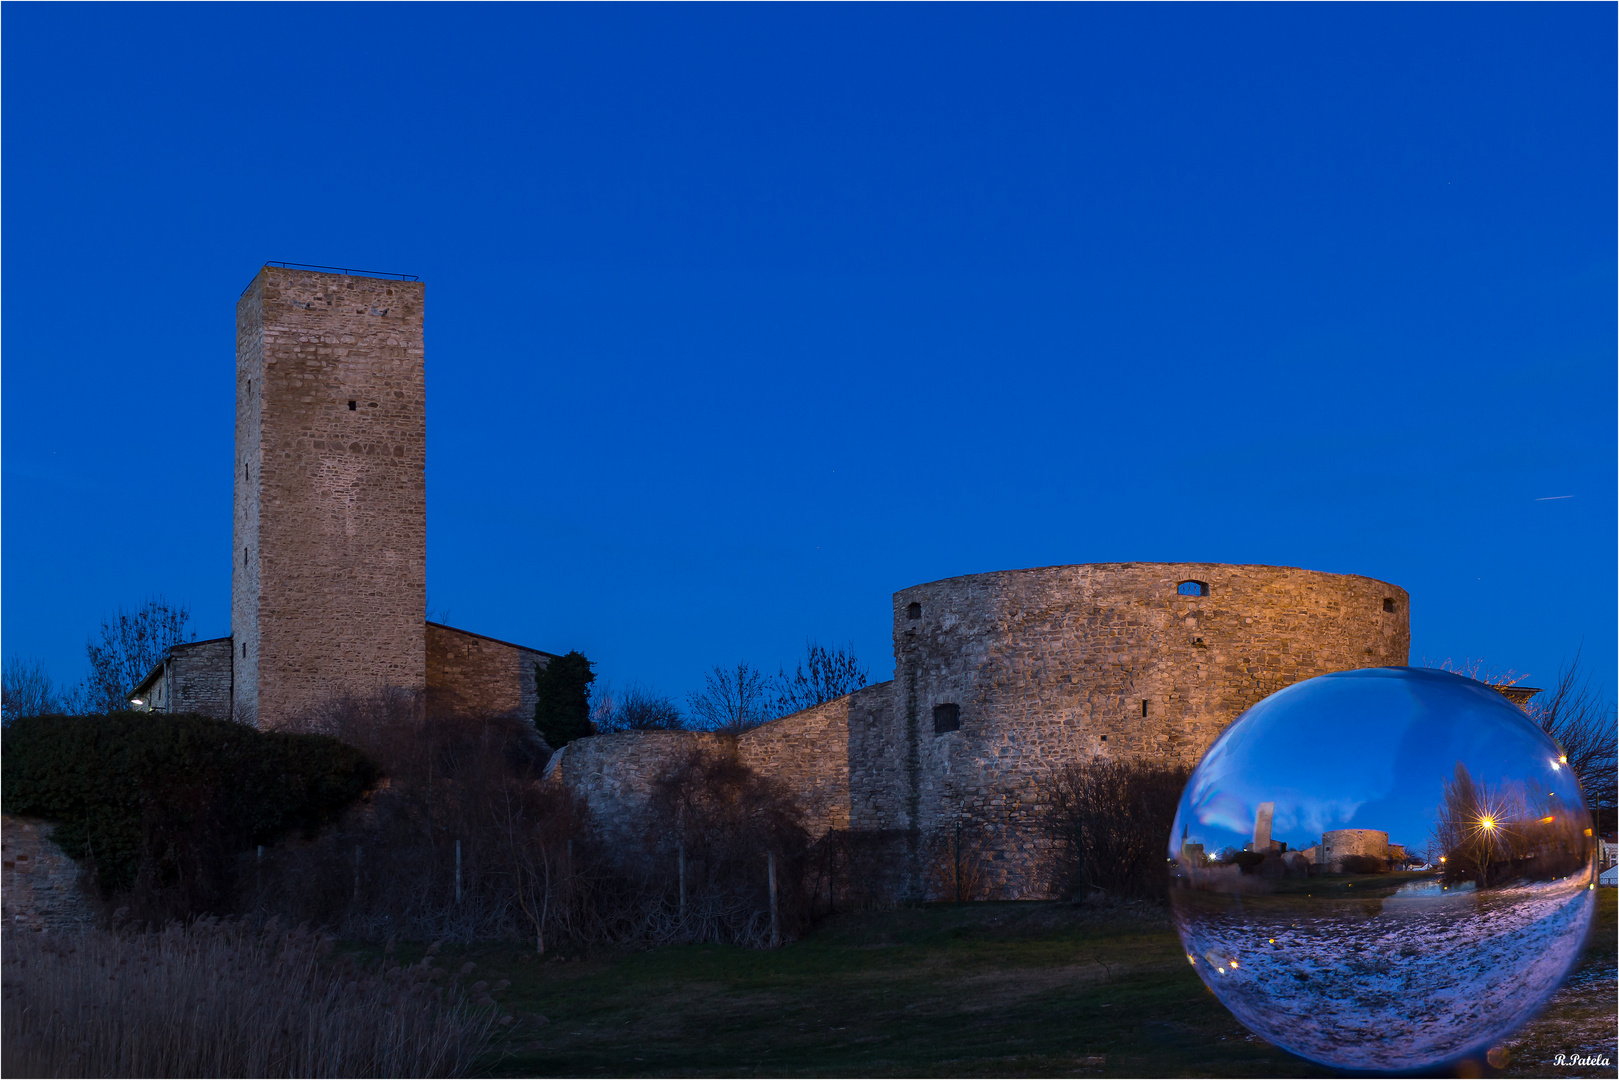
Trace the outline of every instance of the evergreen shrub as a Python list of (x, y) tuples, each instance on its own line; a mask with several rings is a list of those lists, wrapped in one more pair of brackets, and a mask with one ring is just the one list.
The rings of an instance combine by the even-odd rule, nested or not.
[(374, 785), (378, 767), (364, 753), (329, 736), (262, 731), (237, 723), (199, 716), (125, 712), (98, 716), (44, 716), (20, 718), (5, 728), (0, 750), (1, 805), (6, 813), (43, 819), (56, 825), (52, 838), (65, 853), (91, 868), (103, 897), (131, 889), (141, 878), (150, 888), (183, 890), (190, 910), (211, 910), (229, 898), (234, 855), (301, 828), (307, 836)]

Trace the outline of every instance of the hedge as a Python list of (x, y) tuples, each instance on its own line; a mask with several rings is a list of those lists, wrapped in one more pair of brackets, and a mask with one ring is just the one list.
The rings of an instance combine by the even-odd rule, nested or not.
[(215, 891), (228, 889), (229, 863), (234, 854), (300, 829), (309, 834), (376, 783), (378, 767), (360, 751), (327, 736), (260, 731), (237, 723), (195, 715), (129, 713), (77, 717), (45, 716), (16, 719), (0, 737), (0, 807), (7, 813), (56, 823), (53, 838), (66, 854), (92, 866), (104, 896), (130, 887), (144, 871), (160, 886), (182, 879), (213, 879)]

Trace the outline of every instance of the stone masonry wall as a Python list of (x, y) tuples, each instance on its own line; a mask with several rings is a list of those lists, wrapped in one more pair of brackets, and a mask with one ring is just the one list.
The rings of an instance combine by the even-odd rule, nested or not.
[(736, 748), (733, 736), (703, 732), (632, 731), (592, 736), (570, 742), (553, 755), (545, 771), (546, 782), (561, 783), (586, 802), (598, 829), (613, 843), (637, 851), (649, 824), (644, 812), (657, 777), (687, 755), (700, 750), (728, 754)]
[(790, 792), (804, 814), (805, 827), (816, 837), (831, 829), (848, 829), (850, 818), (849, 746), (849, 719), (855, 695), (849, 695), (758, 726), (736, 737), (739, 760), (759, 774), (775, 780)]
[(15, 929), (60, 931), (92, 926), (97, 920), (96, 906), (79, 887), (80, 867), (49, 840), (51, 825), (38, 820), (0, 814), (0, 916), (7, 931)]
[(164, 668), (162, 698), (157, 704), (164, 711), (176, 713), (195, 713), (219, 719), (230, 719), (232, 714), (232, 638), (222, 638), (173, 646)]
[[(1402, 589), (1373, 579), (1279, 567), (1206, 564), (1099, 564), (972, 575), (905, 589), (895, 594), (896, 705), (850, 751), (877, 752), (887, 768), (865, 776), (885, 790), (854, 790), (857, 826), (886, 819), (925, 831), (964, 822), (993, 836), (992, 882), (1007, 896), (1027, 895), (1034, 886), (1026, 870), (1040, 841), (1036, 824), (1044, 777), (1063, 764), (1113, 756), (1191, 765), (1223, 728), (1256, 701), (1294, 682), (1331, 671), (1407, 663), (1410, 601)], [(934, 734), (934, 709), (942, 705), (958, 706), (960, 730)], [(1188, 579), (1206, 584), (1205, 596), (1181, 596), (1176, 587)]]
[(426, 624), (426, 676), (430, 705), (451, 714), (533, 717), (537, 698), (536, 672), (553, 658), (551, 654), (431, 622)]
[(333, 692), (370, 692), (383, 684), (425, 690), (425, 392), (422, 284), (266, 266), (244, 293), (237, 308), (237, 448), (232, 623), (236, 641), (236, 717), (264, 728), (280, 727)]
[(637, 843), (646, 823), (642, 814), (656, 778), (694, 750), (735, 754), (741, 763), (784, 786), (803, 810), (805, 826), (813, 836), (849, 827), (848, 737), (851, 705), (864, 691), (764, 724), (738, 736), (706, 732), (633, 731), (592, 736), (569, 743), (555, 754), (546, 768), (547, 780), (563, 783), (586, 800), (600, 828), (624, 843)]

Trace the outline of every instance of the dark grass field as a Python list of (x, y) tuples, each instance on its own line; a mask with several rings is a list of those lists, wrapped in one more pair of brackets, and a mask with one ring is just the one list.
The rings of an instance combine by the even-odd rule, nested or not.
[[(498, 999), (517, 1020), (484, 1065), (490, 1076), (1047, 1076), (1316, 1076), (1337, 1074), (1265, 1043), (1242, 1028), (1205, 989), (1188, 964), (1162, 907), (1083, 909), (1061, 904), (1011, 903), (927, 907), (837, 916), (800, 941), (773, 952), (697, 946), (538, 959), (505, 947), (445, 949), (445, 960), (477, 962), (477, 978), (513, 981)], [(1615, 892), (1601, 889), (1598, 924), (1582, 967), (1545, 1013), (1507, 1042), (1511, 1058), (1504, 1071), (1469, 1062), (1449, 1075), (1614, 1076), (1614, 1069), (1556, 1067), (1557, 1052), (1615, 1053)]]

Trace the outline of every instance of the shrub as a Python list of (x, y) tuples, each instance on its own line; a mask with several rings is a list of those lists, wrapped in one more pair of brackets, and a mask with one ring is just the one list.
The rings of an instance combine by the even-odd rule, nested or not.
[(1265, 853), (1243, 850), (1232, 852), (1230, 861), (1239, 867), (1243, 874), (1253, 874), (1265, 861)]
[(559, 749), (575, 739), (591, 735), (589, 685), (595, 678), (591, 662), (575, 649), (564, 656), (554, 658), (544, 667), (536, 667), (537, 697), (534, 720), (535, 726), (552, 749)]
[(1191, 770), (1124, 761), (1101, 761), (1067, 766), (1053, 773), (1040, 819), (1047, 840), (1052, 891), (1059, 895), (1077, 896), (1093, 888), (1120, 897), (1160, 897), (1167, 887), (1167, 855), (1176, 807)]
[[(743, 765), (733, 752), (695, 751), (674, 764), (654, 781), (649, 810), (651, 855), (662, 870), (668, 917), (649, 929), (654, 939), (704, 941), (760, 946), (796, 936), (808, 923), (810, 915), (804, 857), (810, 845), (794, 801), (780, 786)], [(770, 869), (774, 859), (776, 925), (771, 924)]]
[(486, 1047), (499, 1014), (493, 1003), (467, 1008), (457, 978), (431, 965), (431, 956), (420, 965), (370, 967), (348, 958), (330, 959), (330, 941), (304, 929), (282, 930), (273, 919), (257, 930), (244, 922), (203, 920), (186, 927), (174, 923), (160, 932), (126, 936), (101, 930), (68, 937), (26, 933), (12, 936), (4, 952), (3, 1072), (10, 1076), (328, 1077), (451, 1076), (464, 1072)]
[(1388, 866), (1386, 861), (1377, 857), (1368, 855), (1350, 855), (1342, 858), (1340, 864), (1342, 873), (1361, 875), (1387, 872)]
[(217, 909), (231, 900), (235, 853), (299, 829), (310, 833), (373, 785), (378, 771), (363, 753), (326, 736), (257, 731), (244, 725), (197, 716), (123, 713), (100, 716), (19, 718), (3, 734), (3, 805), (6, 812), (55, 822), (54, 840), (63, 851), (89, 866), (104, 897), (141, 886), (170, 893), (168, 916)]

